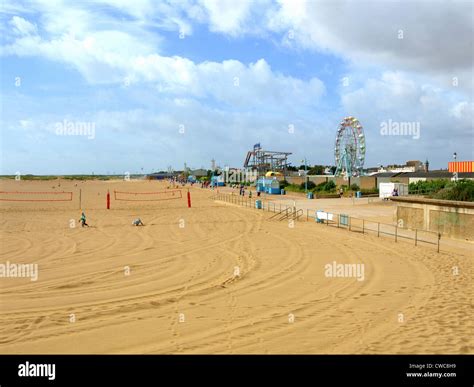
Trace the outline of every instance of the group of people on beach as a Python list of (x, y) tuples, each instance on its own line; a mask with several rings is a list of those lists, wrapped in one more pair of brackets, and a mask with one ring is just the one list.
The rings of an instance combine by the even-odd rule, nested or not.
[[(248, 191), (248, 197), (251, 198), (252, 198), (253, 194), (253, 192), (250, 188), (246, 188), (246, 186), (242, 184), (235, 184), (230, 186), (233, 189), (239, 189), (239, 195), (245, 197), (246, 195), (247, 189)], [(257, 197), (259, 197), (261, 193), (259, 192), (261, 191), (257, 191)]]

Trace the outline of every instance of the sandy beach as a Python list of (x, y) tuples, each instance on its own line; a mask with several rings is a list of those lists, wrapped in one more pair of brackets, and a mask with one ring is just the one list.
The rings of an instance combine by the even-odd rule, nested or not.
[[(187, 208), (185, 187), (181, 199), (143, 202), (119, 202), (112, 199), (110, 211), (105, 208), (107, 191), (153, 192), (166, 190), (169, 183), (142, 181), (94, 181), (80, 182), (30, 181), (2, 180), (0, 184), (1, 191), (72, 191), (73, 201), (30, 203), (0, 201), (0, 264), (38, 264), (38, 278), (0, 278), (0, 353), (18, 353), (181, 354), (279, 353), (334, 354), (377, 354), (474, 353), (472, 297), (473, 293), (472, 244), (446, 243), (439, 254), (433, 246), (415, 246), (411, 243), (326, 227), (304, 220), (290, 224), (270, 219), (271, 213), (215, 200), (213, 190), (191, 187), (192, 208)], [(327, 276), (327, 266), (335, 264), (363, 264), (363, 278)], [(377, 204), (368, 203), (359, 205), (361, 212), (377, 219)], [(80, 227), (79, 189), (82, 208), (91, 227)], [(145, 227), (134, 227), (131, 223), (137, 216), (143, 220)], [(388, 212), (381, 211), (379, 219), (388, 219)]]

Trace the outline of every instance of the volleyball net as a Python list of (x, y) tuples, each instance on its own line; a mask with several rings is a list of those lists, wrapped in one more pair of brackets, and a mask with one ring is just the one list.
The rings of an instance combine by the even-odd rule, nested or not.
[(52, 191), (48, 192), (42, 191), (0, 191), (0, 201), (9, 202), (69, 202), (73, 200), (73, 192), (57, 191)]
[(167, 191), (145, 192), (134, 192), (114, 191), (114, 200), (118, 201), (139, 202), (149, 202), (167, 200), (178, 199), (182, 198), (182, 190), (165, 190)]

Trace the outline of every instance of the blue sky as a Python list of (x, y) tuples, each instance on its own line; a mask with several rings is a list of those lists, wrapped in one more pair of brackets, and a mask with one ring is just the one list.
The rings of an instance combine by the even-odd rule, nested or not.
[[(246, 151), (259, 141), (265, 149), (294, 152), (291, 161), (297, 166), (305, 156), (311, 164), (334, 164), (334, 140), (339, 121), (348, 114), (357, 117), (363, 125), (367, 142), (366, 167), (428, 158), (433, 168), (446, 168), (454, 151), (463, 160), (473, 159), (473, 6), (471, 2), (455, 2), (295, 1), (197, 1), (163, 2), (142, 0), (131, 2), (112, 0), (76, 2), (39, 0), (26, 2), (4, 1), (0, 7), (1, 81), (1, 174), (117, 173), (161, 170), (170, 166), (180, 170), (185, 162), (192, 167), (210, 167), (210, 159), (215, 158), (219, 165), (242, 166)], [(419, 124), (420, 135), (382, 135), (381, 127), (386, 122)]]

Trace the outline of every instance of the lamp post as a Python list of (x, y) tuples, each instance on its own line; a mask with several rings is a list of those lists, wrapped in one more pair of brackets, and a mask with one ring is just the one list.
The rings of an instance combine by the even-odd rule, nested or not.
[(454, 181), (457, 182), (458, 178), (457, 166), (456, 163), (457, 154), (455, 151), (453, 154), (454, 163), (453, 166), (454, 167), (453, 178)]
[(304, 160), (301, 160), (302, 163), (304, 163), (305, 169), (305, 194), (307, 194), (307, 161), (305, 157)]

